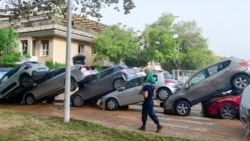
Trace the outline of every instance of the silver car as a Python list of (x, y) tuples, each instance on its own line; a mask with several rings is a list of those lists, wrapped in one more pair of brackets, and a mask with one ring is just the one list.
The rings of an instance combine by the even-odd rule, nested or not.
[(174, 79), (173, 78), (171, 74), (168, 73), (170, 72), (164, 71), (160, 72), (157, 72), (153, 74), (154, 77), (156, 81), (157, 82), (153, 85), (155, 86), (157, 95), (156, 95), (159, 100), (163, 101), (167, 100), (169, 96), (173, 94), (178, 90), (180, 89), (180, 82)]
[(116, 110), (120, 108), (121, 107), (125, 107), (129, 105), (141, 102), (145, 99), (144, 98), (143, 96), (138, 94), (138, 92), (142, 89), (142, 85), (144, 80), (144, 76), (138, 76), (140, 77), (136, 77), (123, 84), (119, 89), (110, 93), (109, 93), (101, 98), (97, 103), (101, 108), (109, 110)]
[(219, 93), (224, 92), (230, 90), (242, 90), (249, 84), (250, 80), (250, 68), (248, 62), (234, 57), (231, 57), (212, 64), (198, 71), (191, 77), (188, 80), (181, 89), (177, 91), (174, 95), (172, 95), (163, 103), (164, 113), (172, 113), (184, 116), (189, 114), (191, 110), (191, 106), (192, 106), (201, 102), (207, 100), (212, 97)]
[(0, 68), (0, 80), (4, 75), (5, 74), (13, 68)]
[(15, 95), (24, 91), (22, 90), (26, 90), (33, 86), (33, 83), (38, 80), (49, 71), (49, 68), (45, 65), (37, 62), (29, 61), (27, 62), (25, 62), (17, 66), (6, 73), (0, 80), (0, 100), (10, 97), (11, 95)]
[(241, 97), (240, 106), (239, 112), (240, 120), (243, 125), (246, 129), (246, 133), (245, 136), (249, 136), (248, 135), (250, 132), (250, 85), (246, 87), (243, 92)]
[(87, 76), (84, 80), (85, 82), (81, 85), (79, 87), (78, 91), (71, 95), (71, 102), (73, 106), (77, 106), (78, 107), (83, 105), (84, 103), (89, 102), (95, 101), (104, 95), (119, 88), (124, 83), (132, 78), (137, 76), (135, 71), (132, 69), (124, 65), (116, 65), (118, 66), (111, 67), (103, 70), (94, 75)]
[[(39, 101), (45, 100), (48, 102), (53, 102), (56, 96), (60, 94), (64, 91), (65, 85), (65, 68), (60, 68), (53, 70), (47, 74), (38, 81), (36, 86), (32, 89), (24, 94), (22, 99), (24, 103), (29, 105), (34, 104)], [(95, 74), (98, 72), (94, 70), (91, 70), (82, 72), (82, 66), (71, 66), (71, 78), (70, 89), (71, 91), (75, 91), (76, 90), (78, 86), (78, 82), (81, 82), (85, 77), (89, 75)]]

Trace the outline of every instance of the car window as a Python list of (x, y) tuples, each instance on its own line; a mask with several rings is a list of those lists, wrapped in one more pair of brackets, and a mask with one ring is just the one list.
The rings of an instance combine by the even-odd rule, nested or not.
[(143, 81), (143, 77), (140, 77), (133, 79), (124, 84), (125, 89), (127, 89), (142, 85)]
[(208, 76), (209, 78), (209, 75), (206, 69), (202, 71), (193, 76), (191, 80), (190, 80), (188, 84), (190, 85), (188, 86), (191, 86), (198, 83), (203, 80), (207, 78)]
[(162, 73), (164, 74), (164, 79), (172, 79), (173, 78), (172, 75), (167, 72)]
[(113, 73), (114, 72), (114, 68), (109, 68), (107, 69), (106, 69), (100, 72), (99, 77), (99, 79), (101, 79)]

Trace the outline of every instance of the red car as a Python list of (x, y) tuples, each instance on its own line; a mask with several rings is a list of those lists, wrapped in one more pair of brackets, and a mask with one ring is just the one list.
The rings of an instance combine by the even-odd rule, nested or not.
[(236, 93), (224, 96), (213, 98), (206, 101), (202, 102), (202, 107), (203, 113), (205, 116), (212, 117), (219, 117), (225, 119), (233, 119), (238, 118), (239, 113), (239, 109), (241, 94), (241, 92), (238, 92)]

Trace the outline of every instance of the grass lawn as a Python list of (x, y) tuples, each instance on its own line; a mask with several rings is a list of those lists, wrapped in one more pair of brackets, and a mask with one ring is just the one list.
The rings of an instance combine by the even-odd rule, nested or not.
[(0, 141), (192, 141), (194, 140), (164, 136), (146, 132), (132, 131), (125, 130), (106, 127), (102, 125), (94, 123), (83, 121), (72, 120), (67, 123), (63, 122), (63, 119), (58, 117), (51, 117), (40, 115), (34, 115), (26, 113), (19, 112), (6, 110), (0, 110), (0, 126), (1, 130), (0, 135)]

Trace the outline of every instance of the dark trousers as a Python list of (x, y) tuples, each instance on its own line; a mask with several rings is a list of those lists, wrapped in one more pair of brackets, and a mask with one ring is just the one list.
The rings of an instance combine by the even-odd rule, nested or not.
[(144, 101), (142, 108), (142, 118), (143, 126), (147, 125), (146, 124), (147, 119), (148, 115), (149, 115), (152, 120), (153, 120), (155, 124), (159, 124), (159, 120), (155, 113), (153, 108), (154, 104), (153, 101), (151, 102), (149, 102), (145, 103)]

